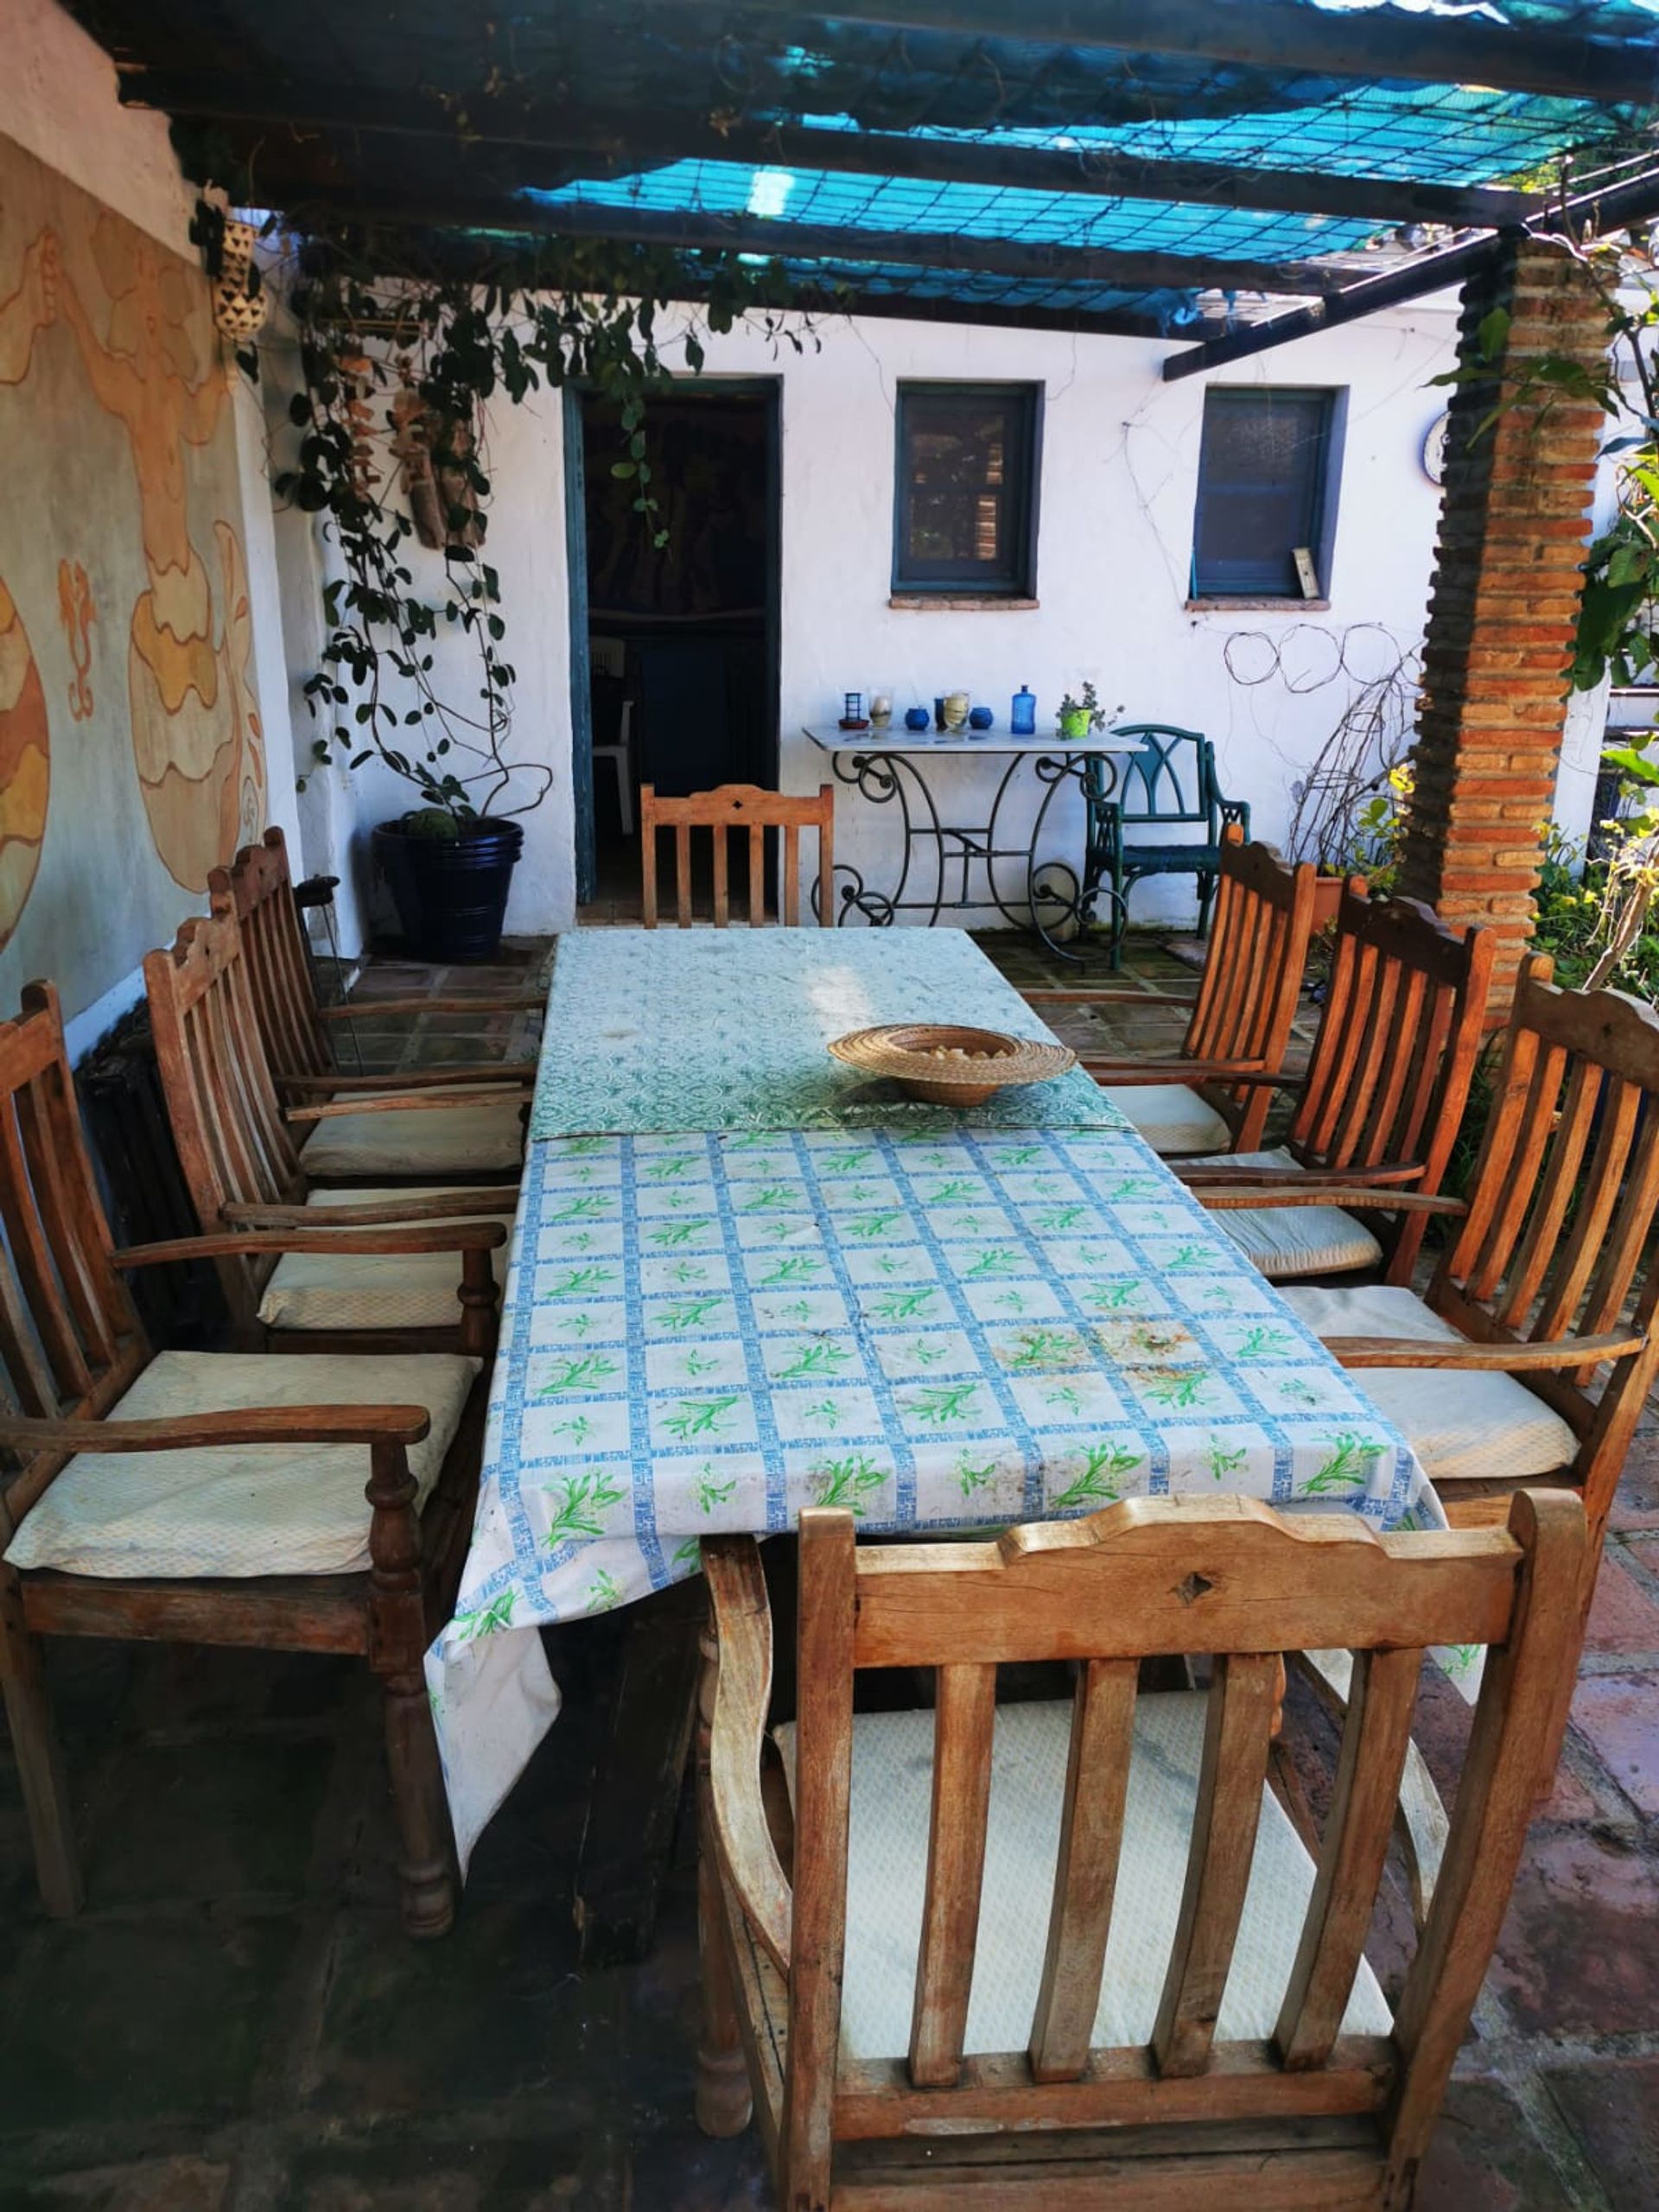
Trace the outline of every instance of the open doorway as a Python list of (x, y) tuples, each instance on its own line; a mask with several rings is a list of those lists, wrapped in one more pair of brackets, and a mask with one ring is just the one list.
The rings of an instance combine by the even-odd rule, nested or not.
[(638, 912), (640, 872), (638, 787), (645, 782), (673, 797), (735, 781), (776, 788), (778, 761), (778, 387), (773, 380), (665, 390), (649, 399), (643, 427), (658, 516), (636, 513), (637, 481), (614, 473), (626, 452), (615, 405), (586, 395), (567, 411), (567, 471), (571, 480), (570, 556), (585, 588), (572, 588), (573, 698), (578, 894), (588, 919), (624, 918)]

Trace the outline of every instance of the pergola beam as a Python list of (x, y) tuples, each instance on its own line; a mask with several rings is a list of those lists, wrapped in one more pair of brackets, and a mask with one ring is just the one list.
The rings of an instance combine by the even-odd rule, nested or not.
[[(1465, 279), (1494, 251), (1496, 240), (1484, 238), (1462, 242), (1419, 257), (1395, 269), (1345, 286), (1335, 296), (1216, 338), (1169, 356), (1163, 364), (1163, 379), (1173, 381), (1254, 355), (1294, 340), (1359, 319), (1382, 308), (1402, 304)], [(1528, 226), (1535, 236), (1573, 236), (1588, 228), (1603, 234), (1659, 216), (1659, 168), (1651, 168), (1579, 196), (1544, 213)]]
[[(790, 311), (1102, 336), (1128, 337), (1166, 343), (1168, 334), (1158, 316), (1141, 310), (1077, 311), (1012, 305), (969, 303), (948, 298), (912, 299), (901, 294), (865, 294), (853, 289), (834, 294), (801, 287), (791, 296)], [(537, 289), (537, 240), (505, 235), (491, 238), (470, 238), (453, 231), (435, 231), (425, 242), (433, 259), (450, 273), (479, 283), (512, 284), (525, 291)], [(707, 289), (689, 268), (682, 277), (658, 284), (657, 296), (695, 305), (707, 299)]]
[(1076, 194), (1366, 219), (1491, 228), (1522, 222), (1539, 204), (1534, 195), (1497, 188), (1183, 160), (1156, 160), (1113, 150), (1007, 144), (995, 141), (817, 128), (755, 119), (721, 127), (705, 118), (661, 111), (607, 118), (594, 111), (527, 108), (514, 115), (509, 102), (492, 102), (469, 111), (464, 130), (437, 104), (307, 84), (252, 86), (245, 79), (130, 70), (120, 79), (123, 100), (241, 129), (341, 131), (365, 137), (437, 142), (465, 158), (478, 151), (544, 156), (575, 175), (625, 175), (690, 159), (1058, 194)]
[(466, 201), (360, 191), (346, 187), (314, 188), (272, 178), (275, 205), (338, 205), (338, 212), (364, 219), (525, 235), (610, 240), (677, 251), (735, 252), (782, 261), (893, 265), (1058, 283), (1088, 283), (1125, 291), (1214, 289), (1285, 295), (1331, 295), (1341, 289), (1344, 272), (1311, 263), (1275, 264), (1161, 252), (1142, 252), (924, 232), (876, 232), (761, 219), (583, 203), (486, 198)]
[(1659, 82), (1659, 48), (1649, 40), (1594, 38), (1582, 32), (1503, 26), (1478, 18), (1403, 12), (1393, 8), (1322, 10), (1299, 0), (1021, 0), (1017, 10), (1002, 0), (840, 0), (833, 6), (806, 10), (800, 0), (741, 0), (743, 13), (798, 21), (808, 11), (828, 20), (1048, 47), (1112, 49), (1129, 54), (1190, 55), (1248, 68), (1292, 70), (1338, 77), (1470, 86), (1619, 105), (1649, 104)]

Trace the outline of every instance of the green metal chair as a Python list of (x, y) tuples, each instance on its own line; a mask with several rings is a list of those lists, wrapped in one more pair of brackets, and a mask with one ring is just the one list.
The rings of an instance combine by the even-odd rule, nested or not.
[[(1236, 823), (1247, 842), (1251, 832), (1249, 804), (1227, 798), (1219, 791), (1212, 742), (1201, 734), (1168, 725), (1121, 725), (1109, 733), (1120, 772), (1109, 789), (1106, 755), (1090, 757), (1085, 767), (1092, 879), (1109, 883), (1114, 908), (1110, 966), (1119, 966), (1130, 889), (1136, 880), (1155, 875), (1189, 874), (1198, 878), (1199, 932), (1206, 936), (1220, 868), (1222, 831)], [(1127, 841), (1126, 828), (1198, 827), (1203, 835), (1188, 842)], [(1116, 741), (1131, 741), (1135, 750), (1121, 749)]]

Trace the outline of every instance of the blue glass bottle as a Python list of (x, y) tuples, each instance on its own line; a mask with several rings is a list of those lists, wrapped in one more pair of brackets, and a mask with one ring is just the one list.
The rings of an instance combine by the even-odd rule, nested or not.
[(1035, 730), (1036, 700), (1028, 686), (1024, 685), (1014, 697), (1011, 705), (1010, 729), (1014, 735), (1027, 736), (1033, 734)]

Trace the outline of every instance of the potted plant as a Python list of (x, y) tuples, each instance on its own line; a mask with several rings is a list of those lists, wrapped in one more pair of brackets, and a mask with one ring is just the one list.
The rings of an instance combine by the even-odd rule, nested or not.
[[(666, 543), (642, 427), (646, 397), (666, 374), (653, 333), (664, 276), (682, 276), (677, 260), (600, 241), (549, 239), (514, 254), (482, 289), (476, 270), (433, 270), (424, 232), (378, 225), (366, 239), (354, 218), (327, 223), (309, 210), (289, 298), (302, 382), (288, 409), (298, 437), (293, 463), (275, 476), (276, 494), (319, 518), (335, 550), (337, 572), (324, 591), (327, 636), (305, 694), (320, 726), (313, 757), (354, 768), (376, 758), (411, 787), (409, 810), (374, 828), (372, 842), (414, 957), (432, 960), (488, 959), (496, 950), (524, 832), (518, 818), (541, 804), (556, 781), (546, 762), (512, 759), (509, 744), (514, 671), (504, 658), (499, 575), (485, 557), (490, 486), (483, 465), (487, 406), (578, 381), (620, 405), (622, 451), (611, 473), (632, 482), (641, 528)], [(702, 316), (682, 334), (681, 355), (692, 372), (702, 366), (702, 327), (724, 330), (752, 309), (772, 336), (793, 295), (784, 268), (719, 253), (704, 257), (710, 288)], [(435, 670), (443, 635), (471, 647), (478, 683), (454, 692), (454, 665)], [(442, 578), (416, 575), (411, 541), (442, 556)], [(186, 136), (192, 173), (208, 177), (214, 151)], [(239, 178), (232, 199), (257, 196), (251, 178)], [(238, 360), (257, 377), (258, 354), (245, 348)], [(296, 351), (285, 337), (284, 371)]]
[(1096, 690), (1091, 682), (1086, 681), (1082, 683), (1080, 698), (1074, 698), (1068, 691), (1063, 697), (1058, 711), (1060, 733), (1070, 741), (1081, 742), (1105, 726), (1106, 716), (1100, 706)]

